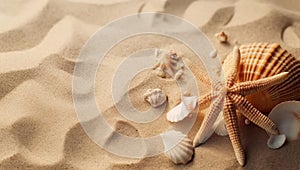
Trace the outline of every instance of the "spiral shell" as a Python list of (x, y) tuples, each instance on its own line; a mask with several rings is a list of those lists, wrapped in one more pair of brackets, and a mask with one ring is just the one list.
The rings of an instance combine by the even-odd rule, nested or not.
[(266, 113), (270, 112), (273, 107), (280, 103), (285, 101), (296, 100), (300, 100), (300, 61), (295, 58), (278, 44), (274, 43), (273, 44), (263, 43), (253, 43), (255, 44), (242, 45), (240, 48), (240, 52), (241, 56), (239, 68), (239, 82), (249, 81), (272, 76), (282, 72), (288, 72), (288, 76), (287, 80), (268, 89), (264, 91), (259, 93), (255, 93), (247, 96), (247, 100), (248, 100), (258, 109), (262, 112)]

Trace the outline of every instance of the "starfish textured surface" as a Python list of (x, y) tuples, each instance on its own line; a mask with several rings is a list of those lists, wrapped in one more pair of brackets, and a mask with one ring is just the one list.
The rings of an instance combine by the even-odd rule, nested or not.
[(259, 92), (271, 87), (286, 80), (288, 73), (284, 72), (273, 76), (256, 80), (243, 82), (237, 82), (238, 78), (238, 74), (240, 58), (240, 52), (238, 47), (235, 47), (233, 51), (233, 55), (229, 55), (224, 64), (224, 65), (229, 64), (230, 65), (227, 70), (224, 70), (226, 78), (225, 85), (219, 86), (212, 93), (208, 94), (199, 100), (199, 105), (200, 109), (209, 106), (212, 101), (212, 104), (209, 113), (205, 115), (204, 119), (199, 130), (194, 139), (193, 145), (196, 146), (203, 143), (212, 135), (215, 130), (213, 126), (219, 114), (223, 109), (223, 116), (225, 123), (234, 151), (236, 158), (240, 165), (245, 165), (245, 154), (241, 143), (240, 136), (238, 128), (238, 120), (236, 110), (238, 109), (241, 113), (244, 116), (252, 122), (265, 130), (269, 133), (275, 135), (279, 133), (279, 132), (276, 126), (268, 117), (263, 114), (250, 103), (245, 97), (246, 95)]

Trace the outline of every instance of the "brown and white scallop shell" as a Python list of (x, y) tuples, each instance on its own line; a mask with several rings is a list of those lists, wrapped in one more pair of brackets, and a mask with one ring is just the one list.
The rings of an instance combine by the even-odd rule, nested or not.
[(285, 101), (296, 100), (300, 100), (300, 61), (293, 57), (287, 50), (283, 49), (280, 45), (275, 43), (271, 44), (265, 43), (252, 43), (254, 44), (243, 45), (239, 47), (241, 56), (239, 68), (239, 76), (238, 81), (240, 82), (249, 81), (272, 76), (282, 72), (288, 72), (288, 76), (287, 80), (268, 89), (262, 92), (257, 93), (246, 96), (246, 97), (256, 108), (262, 112), (266, 113), (270, 112), (273, 107), (280, 103)]
[[(161, 135), (163, 142), (165, 150), (165, 155), (170, 159), (176, 164), (185, 164), (189, 162), (192, 158), (194, 153), (194, 149), (192, 143), (192, 141), (184, 134), (179, 131), (171, 130), (162, 134)], [(176, 144), (175, 141), (180, 141), (180, 142)]]

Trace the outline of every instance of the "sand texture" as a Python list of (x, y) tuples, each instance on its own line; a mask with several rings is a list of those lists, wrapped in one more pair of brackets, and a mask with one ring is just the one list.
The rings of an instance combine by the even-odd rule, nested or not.
[[(267, 147), (268, 134), (255, 125), (246, 126), (241, 123), (240, 128), (242, 140), (247, 156), (247, 162), (245, 167), (241, 167), (236, 160), (229, 138), (214, 135), (204, 144), (195, 148), (195, 154), (193, 160), (186, 165), (176, 165), (163, 154), (148, 158), (136, 159), (121, 157), (110, 153), (96, 145), (85, 133), (78, 120), (74, 108), (72, 96), (72, 84), (73, 72), (80, 50), (89, 37), (106, 24), (121, 17), (142, 12), (163, 12), (182, 17), (204, 32), (218, 51), (219, 57), (223, 60), (232, 50), (235, 44), (243, 44), (257, 42), (277, 42), (294, 56), (300, 59), (300, 2), (296, 0), (283, 1), (279, 0), (239, 0), (211, 1), (191, 0), (83, 0), (0, 0), (0, 169), (8, 170), (15, 169), (126, 169), (254, 169), (274, 170), (279, 169), (300, 169), (300, 140), (286, 143), (283, 147), (277, 150), (272, 150)], [(115, 70), (126, 57), (142, 49), (150, 48), (173, 49), (182, 53), (187, 61), (196, 61), (188, 63), (199, 72), (204, 72), (203, 64), (199, 61), (193, 60), (198, 57), (188, 48), (178, 41), (171, 38), (155, 35), (140, 35), (125, 40), (116, 45), (108, 52), (97, 71), (95, 92), (97, 104), (101, 107), (103, 117), (118, 132), (131, 137), (147, 137), (156, 135), (168, 129), (170, 125), (165, 116), (166, 112), (176, 106), (180, 100), (180, 91), (175, 81), (158, 78), (151, 70), (146, 70), (138, 74), (131, 82), (127, 92), (134, 106), (140, 110), (147, 110), (151, 106), (143, 100), (143, 93), (150, 88), (161, 88), (168, 96), (168, 103), (165, 112), (156, 120), (150, 123), (142, 124), (128, 121), (118, 113), (111, 94), (111, 83)], [(209, 109), (200, 112), (196, 122), (188, 135), (192, 140), (197, 132), (204, 115)], [(221, 43), (216, 39), (215, 33), (225, 31), (228, 35), (228, 43)], [(199, 89), (210, 90), (207, 86), (199, 80)], [(123, 98), (117, 103), (122, 105)], [(106, 140), (114, 140), (113, 136)]]

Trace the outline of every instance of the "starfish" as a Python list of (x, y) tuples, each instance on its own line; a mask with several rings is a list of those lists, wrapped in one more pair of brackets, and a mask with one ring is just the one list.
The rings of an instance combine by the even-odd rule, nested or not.
[(236, 110), (238, 110), (244, 117), (268, 132), (273, 135), (280, 134), (275, 124), (271, 120), (252, 105), (245, 97), (247, 95), (265, 90), (275, 85), (284, 81), (287, 77), (288, 72), (283, 72), (279, 74), (269, 77), (251, 81), (242, 82), (238, 82), (238, 73), (239, 69), (240, 55), (239, 48), (235, 47), (232, 53), (232, 55), (228, 56), (224, 64), (224, 65), (229, 64), (228, 70), (224, 70), (225, 74), (225, 84), (217, 88), (213, 92), (206, 95), (202, 98), (198, 102), (200, 109), (203, 108), (208, 107), (212, 100), (211, 108), (208, 114), (206, 114), (199, 130), (194, 139), (193, 143), (194, 147), (205, 142), (212, 134), (216, 130), (214, 125), (221, 111), (223, 111), (223, 117), (225, 122), (225, 126), (228, 132), (234, 151), (236, 158), (240, 165), (245, 165), (245, 154), (241, 144), (240, 135), (238, 127), (238, 120)]

